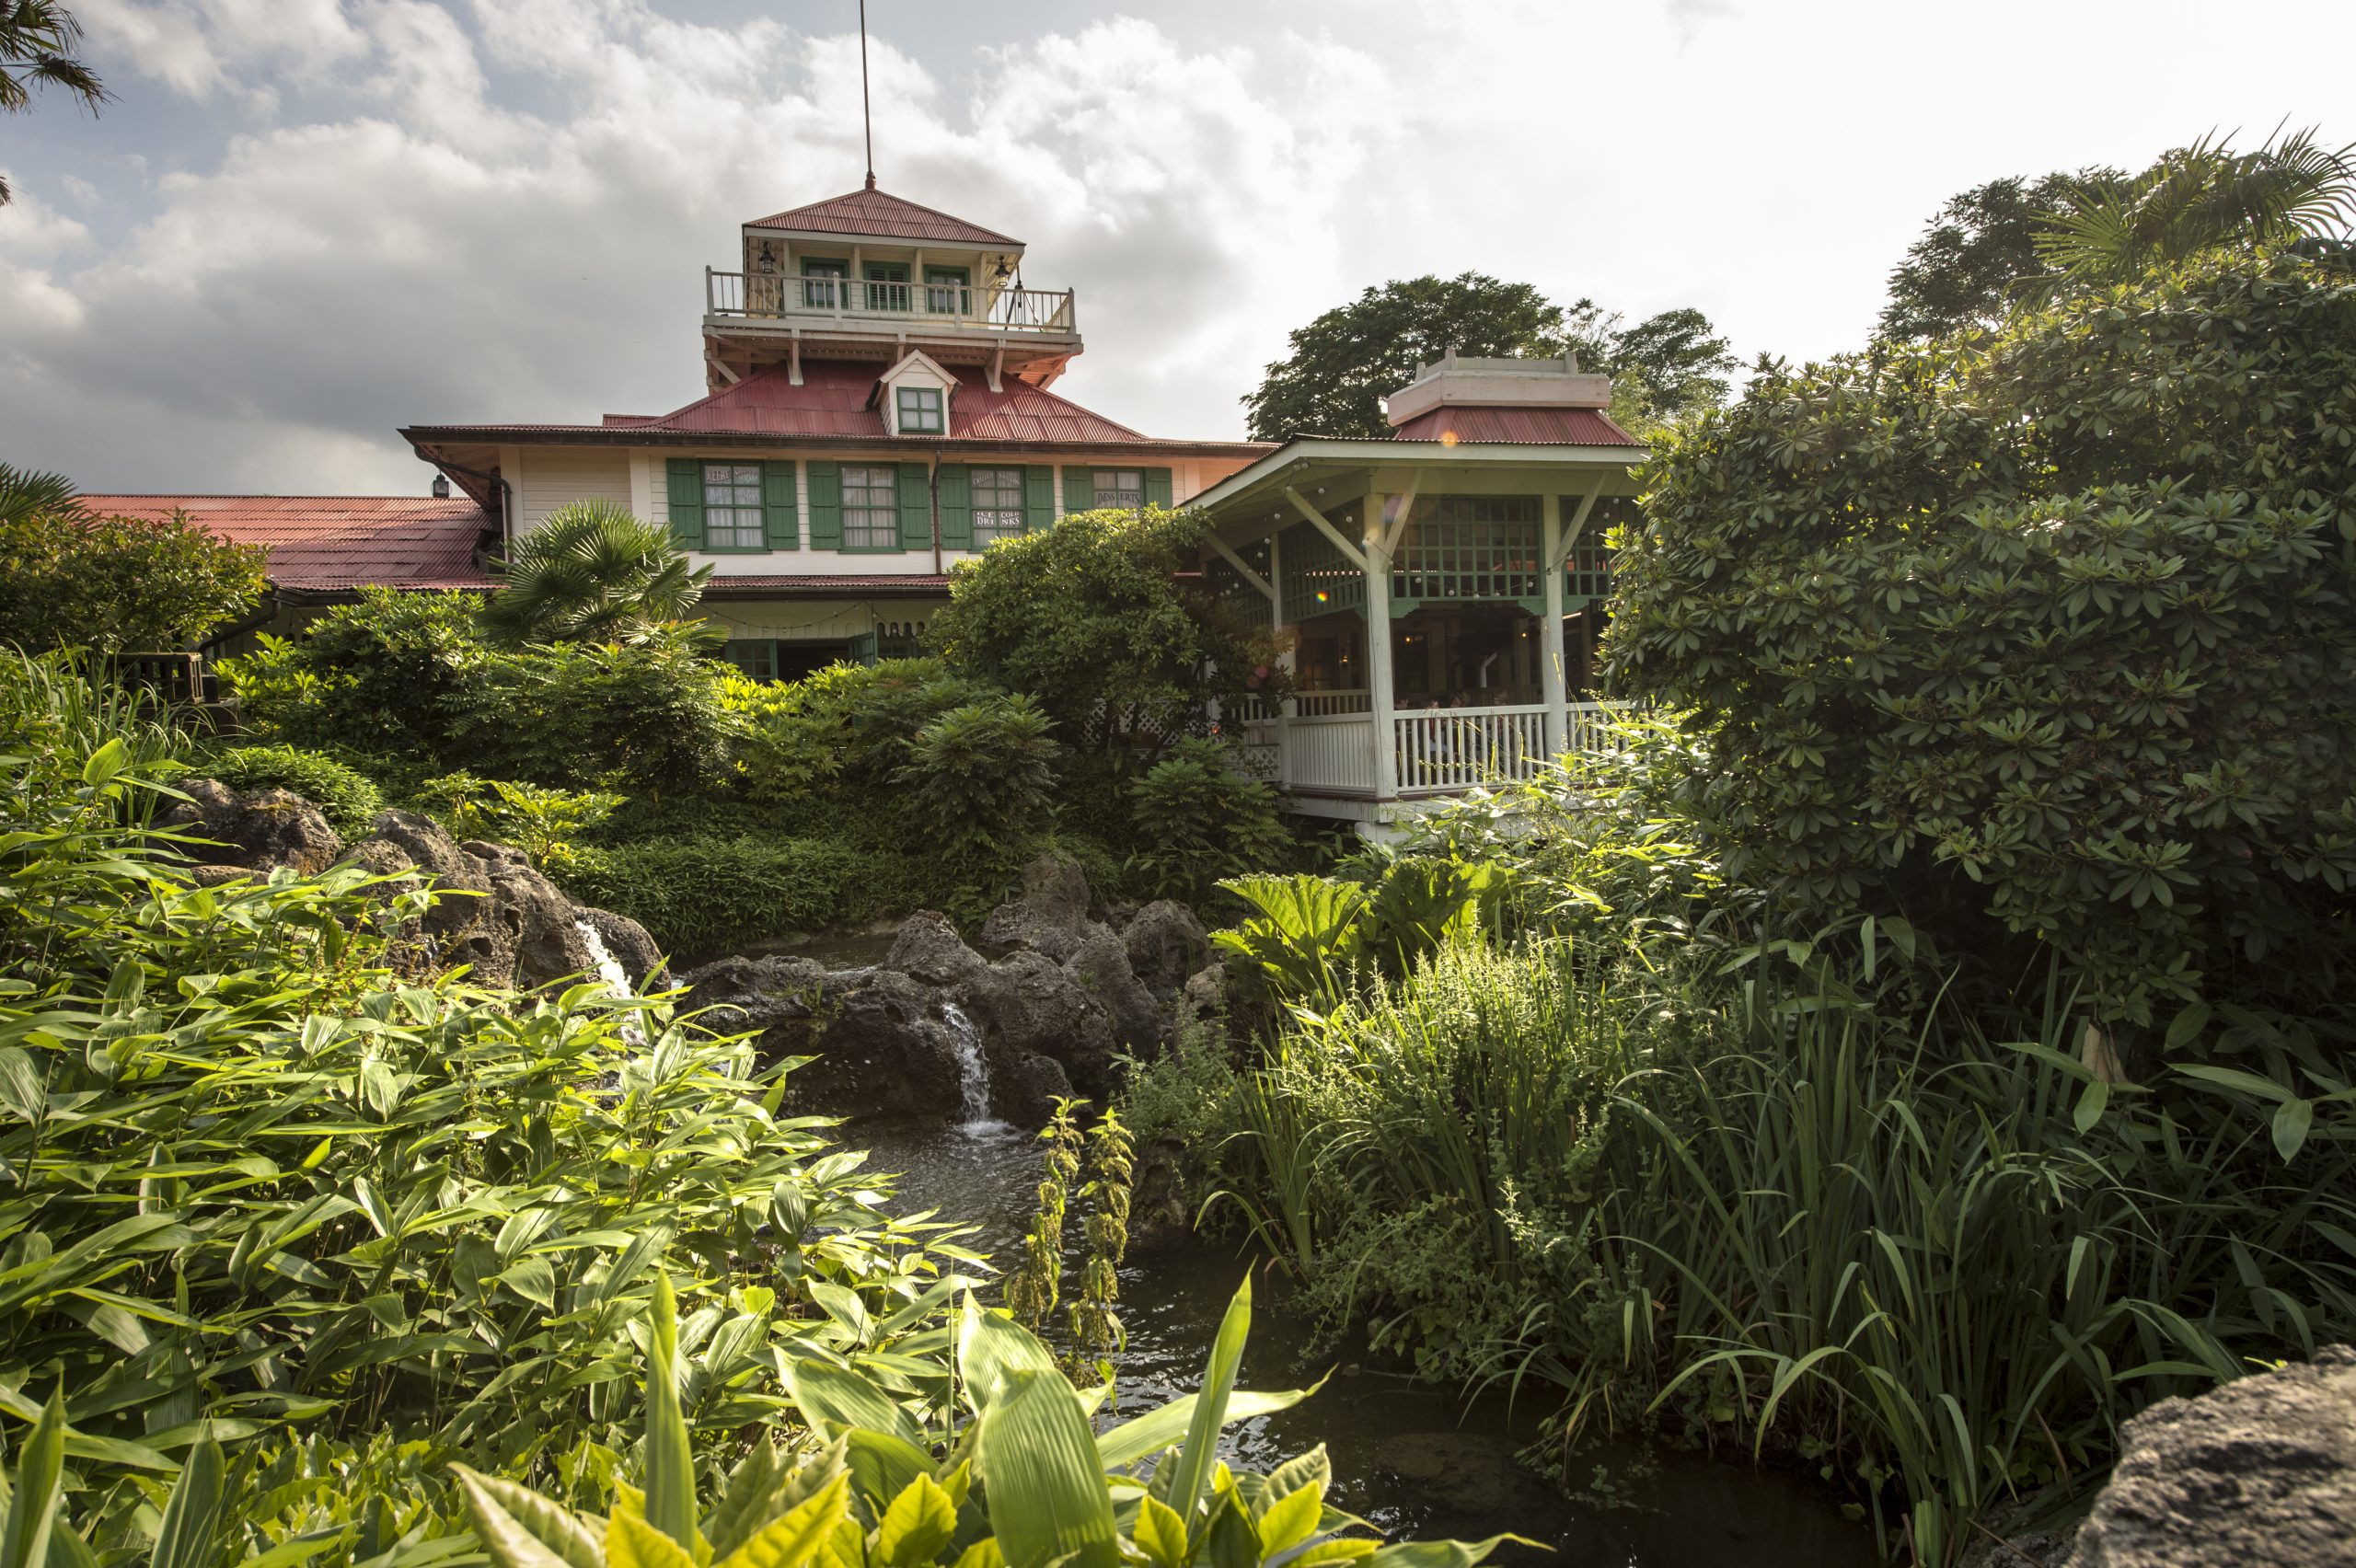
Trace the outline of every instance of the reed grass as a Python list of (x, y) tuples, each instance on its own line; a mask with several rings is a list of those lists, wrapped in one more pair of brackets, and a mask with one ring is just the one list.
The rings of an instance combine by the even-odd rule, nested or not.
[(2104, 1086), (2069, 1053), (2082, 1025), (2064, 997), (2049, 996), (2033, 1036), (1950, 1016), (1889, 1017), (1831, 982), (1796, 992), (1711, 975), (1586, 963), (1560, 939), (1512, 951), (1458, 942), (1408, 978), (1294, 1017), (1243, 1095), (1255, 1157), (1238, 1173), (1237, 1200), (1265, 1215), (1319, 1292), (1418, 1352), (1426, 1366), (1560, 1390), (1567, 1435), (1641, 1422), (1815, 1462), (1872, 1515), (1887, 1548), (1925, 1562), (1952, 1562), (1982, 1514), (2007, 1498), (2086, 1491), (2108, 1465), (2122, 1420), (2157, 1397), (2190, 1392), (2356, 1332), (2356, 1132), (2325, 1116), (2288, 1161), (2270, 1137), (2267, 1095), (2177, 1074), (2148, 1087)]

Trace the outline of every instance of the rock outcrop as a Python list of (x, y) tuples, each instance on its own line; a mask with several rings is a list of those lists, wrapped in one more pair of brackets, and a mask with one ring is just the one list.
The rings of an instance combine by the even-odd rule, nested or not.
[(358, 866), (374, 875), (429, 880), (438, 894), (433, 907), (398, 930), (392, 946), (395, 961), (424, 969), (468, 964), (482, 985), (531, 989), (595, 971), (597, 957), (582, 928), (585, 922), (634, 984), (642, 983), (662, 959), (649, 934), (627, 917), (575, 905), (514, 847), (472, 840), (461, 844), (431, 818), (392, 809), (378, 814), (367, 836), (346, 846), (313, 803), (281, 789), (237, 791), (214, 780), (200, 779), (180, 786), (190, 801), (175, 806), (160, 825), (211, 844), (186, 843), (198, 880), (210, 885), (284, 868), (313, 876), (340, 864)]
[(687, 975), (689, 1006), (711, 1008), (711, 1027), (756, 1032), (764, 1059), (800, 1054), (818, 1058), (790, 1079), (789, 1096), (799, 1106), (843, 1115), (953, 1115), (965, 1109), (965, 1063), (978, 1051), (994, 1115), (1023, 1125), (1042, 1124), (1057, 1096), (1109, 1094), (1118, 1054), (1159, 1051), (1224, 987), (1206, 934), (1182, 905), (1151, 904), (1118, 926), (1095, 917), (1086, 878), (1069, 862), (1045, 857), (1026, 869), (1023, 891), (985, 921), (981, 944), (995, 961), (969, 947), (945, 916), (922, 911), (904, 922), (883, 964), (830, 972), (804, 958), (725, 959)]
[(2356, 1346), (2326, 1347), (2311, 1361), (2230, 1383), (2194, 1399), (2165, 1399), (2126, 1424), (2120, 1458), (2077, 1537), (2072, 1568), (2356, 1568)]

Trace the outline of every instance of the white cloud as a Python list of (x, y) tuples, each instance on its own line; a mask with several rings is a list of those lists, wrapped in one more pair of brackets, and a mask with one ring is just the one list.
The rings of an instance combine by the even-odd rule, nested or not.
[[(1632, 314), (1698, 303), (1749, 352), (1819, 353), (1857, 341), (1873, 319), (1889, 264), (1946, 194), (1995, 175), (2141, 159), (2212, 124), (2330, 121), (2330, 85), (2218, 78), (2200, 47), (2191, 0), (2158, 0), (2135, 29), (2027, 0), (1876, 8), (1667, 0), (1653, 8), (1484, 0), (1478, 16), (1407, 0), (1200, 1), (1165, 24), (1120, 17), (1006, 41), (1027, 11), (978, 52), (941, 43), (926, 7), (895, 9), (871, 50), (878, 167), (885, 189), (1024, 237), (1029, 282), (1077, 288), (1090, 351), (1058, 390), (1157, 435), (1237, 435), (1239, 402), (1294, 325), (1384, 279), (1476, 268)], [(803, 33), (769, 16), (715, 26), (631, 0), (79, 0), (98, 63), (118, 92), (112, 150), (70, 175), (12, 164), (20, 196), (0, 223), (0, 459), (65, 468), (90, 487), (417, 490), (426, 476), (392, 431), (418, 421), (576, 420), (669, 409), (699, 394), (700, 268), (730, 259), (743, 219), (855, 188), (863, 167), (855, 36)], [(141, 98), (171, 102), (215, 139), (141, 144), (117, 132)], [(2125, 100), (2054, 92), (2053, 63), (2095, 54), (2140, 90)], [(2356, 48), (2356, 13), (2316, 5), (2301, 27), (2316, 58)], [(56, 208), (66, 198), (136, 225), (94, 231)]]

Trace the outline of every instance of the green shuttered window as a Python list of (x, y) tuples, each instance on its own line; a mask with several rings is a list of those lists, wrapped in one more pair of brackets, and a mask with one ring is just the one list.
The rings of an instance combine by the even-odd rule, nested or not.
[(974, 548), (984, 548), (998, 540), (1021, 536), (1026, 529), (1025, 473), (1022, 468), (976, 468), (970, 470), (971, 535)]
[(808, 466), (810, 527), (811, 545), (814, 549), (839, 550), (843, 546), (843, 501), (842, 465), (834, 462), (812, 461)]
[(964, 465), (944, 465), (938, 470), (938, 500), (941, 545), (945, 550), (967, 550), (975, 548), (971, 498), (971, 477), (973, 473), (988, 474), (991, 470), (968, 470)]
[(1066, 467), (1063, 471), (1063, 505), (1066, 513), (1149, 506), (1170, 507), (1172, 503), (1172, 471), (1166, 467)]
[(928, 465), (921, 463), (898, 464), (898, 546), (905, 550), (929, 550), (932, 544), (930, 477)]
[(839, 548), (850, 551), (884, 551), (900, 548), (900, 502), (897, 467), (886, 465), (845, 465), (840, 471), (841, 522)]
[(1050, 467), (1035, 466), (1023, 468), (1023, 514), (1026, 532), (1041, 531), (1052, 525), (1056, 515), (1054, 499), (1054, 472)]
[(795, 464), (790, 461), (737, 462), (671, 457), (665, 463), (665, 490), (672, 536), (680, 548), (706, 553), (758, 553), (799, 548)]
[(674, 457), (666, 461), (666, 493), (670, 527), (675, 543), (683, 550), (701, 550), (704, 547), (702, 467), (698, 459)]

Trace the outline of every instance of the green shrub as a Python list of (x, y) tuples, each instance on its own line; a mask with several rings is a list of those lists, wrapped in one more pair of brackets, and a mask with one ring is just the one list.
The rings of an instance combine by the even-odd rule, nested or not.
[(462, 772), (425, 780), (416, 796), (460, 838), (483, 839), (520, 847), (538, 869), (554, 877), (580, 862), (583, 851), (579, 839), (610, 814), (623, 797), (605, 793), (571, 791), (505, 780), (484, 780)]
[(2007, 982), (2058, 949), (2100, 1007), (2155, 1050), (2173, 1014), (2178, 1049), (2202, 1042), (2212, 1003), (2304, 1010), (2338, 1001), (2356, 970), (2356, 796), (2349, 789), (2356, 748), (2356, 282), (2322, 261), (2209, 255), (2126, 286), (2077, 294), (1990, 338), (1899, 348), (1755, 378), (1738, 405), (1680, 427), (1646, 470), (1646, 524), (1621, 537), (1608, 670), (1618, 689), (1695, 712), (1703, 755), (1680, 798), (1736, 882), (1761, 885), (1808, 928), (1836, 916), (1902, 915), (1954, 957)]
[(659, 1007), (584, 984), (558, 996), (525, 997), (387, 969), (387, 928), (423, 911), (427, 894), (344, 866), (316, 878), (195, 887), (133, 824), (151, 787), (127, 769), (170, 748), (109, 736), (87, 718), (128, 700), (76, 698), (44, 665), (0, 655), (0, 1160), (14, 1175), (0, 1204), (1, 1388), (60, 1389), (74, 1415), (79, 1482), (96, 1492), (172, 1472), (206, 1427), (232, 1448), (291, 1426), (327, 1442), (414, 1436), (491, 1468), (542, 1469), (576, 1446), (618, 1447), (632, 1402), (618, 1376), (654, 1267), (669, 1251), (687, 1268), (700, 1347), (688, 1418), (714, 1442), (779, 1410), (775, 1351), (855, 1310), (866, 1346), (884, 1353), (953, 1290), (916, 1230), (880, 1213), (880, 1188), (807, 1124), (771, 1116), (783, 1087), (741, 1041), (717, 1039)]
[(39, 651), (77, 646), (106, 651), (157, 651), (188, 647), (214, 628), (246, 615), (266, 592), (262, 549), (227, 542), (180, 513), (160, 520), (99, 515), (85, 505), (64, 478), (0, 465), (0, 644)]
[(1045, 717), (1028, 698), (989, 697), (942, 711), (912, 737), (906, 760), (889, 775), (899, 792), (890, 804), (926, 850), (943, 855), (960, 870), (1002, 869), (1017, 860), (1053, 818), (1051, 755), (1055, 748)]
[(429, 757), (444, 771), (457, 770), (568, 789), (594, 789), (617, 779), (633, 792), (661, 795), (690, 791), (723, 778), (734, 721), (722, 704), (725, 667), (701, 655), (688, 632), (651, 636), (628, 645), (561, 643), (502, 651), (484, 641), (478, 628), (480, 596), (364, 590), (358, 602), (331, 608), (294, 640), (264, 637), (260, 651), (220, 666), (249, 728), (296, 744)]
[(728, 686), (725, 699), (745, 732), (736, 745), (736, 773), (750, 799), (771, 802), (854, 802), (867, 807), (908, 761), (917, 734), (945, 713), (996, 695), (989, 686), (952, 671), (938, 659), (897, 659), (864, 664), (839, 663), (792, 683), (756, 683), (737, 678)]
[(717, 835), (645, 840), (609, 848), (584, 849), (557, 878), (571, 896), (638, 920), (667, 952), (680, 958), (707, 956), (755, 940), (855, 924), (905, 907), (906, 883), (893, 878), (873, 853), (831, 839)]
[(319, 807), (336, 831), (348, 838), (365, 833), (385, 803), (377, 786), (364, 774), (329, 755), (283, 744), (226, 746), (202, 755), (193, 761), (193, 770), (239, 790), (273, 786), (298, 794)]
[(1178, 741), (1165, 756), (1126, 785), (1130, 881), (1142, 896), (1176, 898), (1190, 904), (1202, 904), (1222, 878), (1276, 869), (1290, 859), (1291, 839), (1279, 820), (1275, 790), (1240, 771), (1231, 749), (1215, 739), (1189, 738)]

